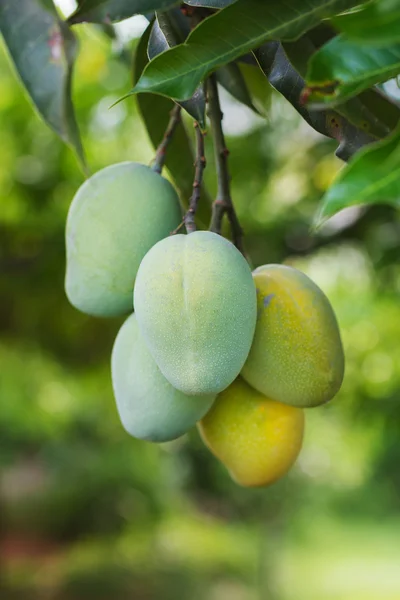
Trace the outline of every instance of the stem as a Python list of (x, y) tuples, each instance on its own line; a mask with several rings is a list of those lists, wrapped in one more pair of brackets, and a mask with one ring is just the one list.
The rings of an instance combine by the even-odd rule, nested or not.
[(175, 131), (177, 127), (181, 120), (181, 106), (175, 105), (170, 114), (170, 119), (166, 130), (162, 140), (157, 149), (154, 161), (152, 167), (153, 170), (158, 173), (161, 173), (165, 161), (167, 148), (171, 141), (173, 137)]
[(218, 187), (217, 196), (212, 207), (212, 214), (210, 226), (210, 230), (220, 234), (224, 214), (226, 213), (230, 224), (233, 242), (238, 249), (243, 253), (243, 232), (238, 219), (236, 213), (232, 200), (230, 190), (230, 177), (228, 167), (228, 158), (229, 152), (226, 146), (222, 125), (222, 119), (223, 115), (221, 111), (216, 78), (214, 74), (209, 77), (207, 82), (208, 102), (208, 115), (210, 119), (212, 133), (213, 137)]
[(198, 123), (196, 121), (194, 124), (196, 135), (196, 148), (195, 171), (192, 195), (189, 202), (189, 207), (184, 219), (187, 234), (196, 231), (195, 217), (200, 196), (204, 170), (206, 166), (206, 161), (204, 149), (204, 136)]

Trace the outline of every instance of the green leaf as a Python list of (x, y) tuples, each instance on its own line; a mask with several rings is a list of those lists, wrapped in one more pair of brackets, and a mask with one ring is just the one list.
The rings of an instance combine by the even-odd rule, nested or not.
[(217, 9), (221, 9), (226, 7), (232, 4), (238, 0), (185, 0), (185, 4), (193, 6), (205, 7)]
[(346, 34), (347, 38), (364, 43), (375, 44), (381, 46), (390, 45), (394, 43), (400, 42), (400, 5), (399, 0), (374, 0), (355, 12), (339, 16), (333, 19), (333, 23), (341, 32)]
[(75, 24), (84, 22), (101, 23), (106, 23), (117, 22), (129, 18), (136, 14), (145, 14), (157, 10), (164, 10), (174, 5), (180, 4), (178, 0), (78, 0), (78, 7), (68, 19), (69, 24)]
[(0, 0), (0, 29), (13, 62), (20, 78), (37, 110), (49, 126), (67, 143), (75, 150), (84, 169), (84, 154), (71, 100), (71, 82), (73, 65), (77, 51), (76, 38), (64, 23), (59, 19), (52, 1), (46, 0), (46, 9), (40, 0)]
[(261, 68), (267, 77), (271, 85), (288, 100), (310, 126), (320, 133), (336, 140), (340, 143), (335, 155), (346, 161), (356, 152), (365, 145), (374, 141), (373, 137), (365, 131), (356, 127), (336, 111), (332, 110), (314, 110), (303, 103), (301, 97), (304, 86), (304, 80), (288, 60), (282, 46), (279, 42), (268, 42), (254, 52)]
[(246, 81), (237, 63), (231, 63), (224, 66), (217, 70), (216, 75), (218, 83), (224, 87), (236, 100), (248, 107), (258, 114), (260, 113), (253, 103)]
[(267, 117), (271, 105), (272, 87), (259, 66), (256, 61), (254, 65), (251, 64), (241, 63), (239, 67), (248, 89), (254, 104), (259, 114), (264, 117)]
[(288, 0), (284, 3), (279, 0), (239, 0), (233, 4), (202, 21), (193, 31), (185, 43), (166, 52), (151, 61), (131, 93), (142, 92), (157, 93), (180, 100), (188, 99), (200, 83), (208, 74), (219, 67), (232, 61), (270, 39), (294, 39), (315, 25), (323, 18), (354, 5), (354, 0), (309, 0), (299, 3), (299, 0)]
[[(157, 13), (150, 35), (147, 52), (150, 60), (159, 54), (174, 46), (185, 39), (190, 31), (190, 25), (188, 20), (179, 9), (173, 9), (164, 13)], [(201, 128), (205, 130), (205, 108), (206, 104), (204, 91), (201, 85), (196, 90), (191, 99), (180, 103), (183, 109), (199, 123)]]
[(305, 94), (309, 101), (335, 104), (358, 94), (375, 84), (386, 81), (400, 73), (400, 44), (382, 48), (373, 47), (348, 40), (343, 35), (339, 35), (330, 41), (314, 54), (310, 61), (306, 79), (307, 83)]
[[(194, 154), (192, 142), (182, 121), (178, 126), (167, 151), (165, 164), (171, 175), (185, 208), (186, 208), (193, 189), (194, 167)], [(160, 96), (151, 94), (138, 94), (136, 98), (138, 108), (152, 144), (156, 148), (162, 139), (169, 120), (170, 113), (174, 106), (174, 102)], [(147, 51), (151, 28), (151, 23), (141, 38), (137, 47), (134, 62), (134, 71), (133, 78), (135, 83), (148, 62)], [(208, 223), (211, 214), (210, 209), (212, 201), (203, 185), (201, 199), (197, 215), (202, 223)]]
[(390, 204), (400, 207), (400, 127), (391, 136), (364, 149), (357, 154), (342, 171), (324, 196), (321, 209), (316, 220), (316, 227), (320, 226), (325, 220), (344, 208), (355, 205), (364, 204)]
[[(400, 118), (400, 109), (387, 98), (385, 94), (376, 89), (370, 89), (336, 106), (337, 112), (360, 130), (364, 130), (377, 139), (383, 138), (395, 129)], [(326, 25), (321, 25), (308, 32), (295, 41), (283, 44), (284, 50), (291, 62), (301, 75), (306, 75), (307, 65), (317, 49), (334, 37), (334, 32)]]

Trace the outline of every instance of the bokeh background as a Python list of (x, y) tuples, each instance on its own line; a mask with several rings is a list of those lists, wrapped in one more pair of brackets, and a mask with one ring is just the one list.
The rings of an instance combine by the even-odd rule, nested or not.
[[(299, 460), (288, 476), (268, 489), (250, 490), (238, 487), (202, 444), (195, 430), (175, 442), (156, 446), (130, 438), (119, 423), (110, 382), (110, 350), (122, 320), (98, 320), (79, 313), (68, 304), (63, 288), (65, 262), (64, 227), (69, 204), (83, 177), (73, 155), (36, 116), (1, 45), (0, 60), (0, 600), (310, 600), (396, 600), (400, 599), (400, 216), (392, 207), (346, 210), (330, 221), (318, 235), (310, 235), (310, 225), (321, 197), (342, 164), (334, 156), (335, 144), (312, 131), (283, 99), (269, 91), (269, 120), (258, 118), (224, 94), (224, 123), (228, 136), (234, 200), (246, 234), (246, 247), (254, 265), (280, 261), (302, 268), (324, 289), (334, 306), (341, 327), (347, 362), (343, 388), (331, 405), (307, 411), (306, 438)], [(74, 79), (74, 97), (91, 171), (122, 160), (150, 162), (153, 153), (132, 99), (108, 110), (108, 106), (130, 87), (130, 69), (118, 59), (118, 46), (94, 26), (80, 26), (81, 49)], [(137, 19), (118, 25), (119, 38), (133, 48), (145, 22)], [(211, 152), (206, 183), (214, 190)]]

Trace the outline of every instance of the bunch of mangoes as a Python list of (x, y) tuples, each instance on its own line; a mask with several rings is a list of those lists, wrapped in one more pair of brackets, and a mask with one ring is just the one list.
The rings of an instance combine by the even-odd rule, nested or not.
[(344, 370), (344, 359), (338, 326), (328, 299), (306, 275), (290, 267), (279, 265), (265, 265), (252, 272), (245, 258), (230, 241), (215, 233), (207, 231), (170, 235), (183, 220), (179, 200), (172, 184), (150, 168), (130, 161), (105, 168), (87, 180), (77, 192), (68, 215), (66, 231), (67, 260), (66, 293), (71, 303), (85, 313), (100, 316), (129, 315), (117, 335), (111, 357), (112, 382), (117, 406), (123, 426), (134, 437), (154, 442), (165, 442), (179, 437), (196, 424), (207, 447), (218, 457), (238, 483), (245, 486), (266, 486), (283, 476), (296, 460), (302, 445), (304, 426), (304, 408), (317, 406), (330, 400), (340, 388)]

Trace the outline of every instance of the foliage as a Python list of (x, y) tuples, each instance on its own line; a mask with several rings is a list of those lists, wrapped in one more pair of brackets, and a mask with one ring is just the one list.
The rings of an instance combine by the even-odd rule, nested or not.
[[(398, 169), (397, 132), (390, 137), (399, 109), (386, 93), (393, 85), (381, 85), (333, 106), (308, 103), (303, 90), (308, 61), (292, 46), (302, 39), (289, 42), (268, 41), (279, 53), (281, 69), (259, 68), (249, 54), (228, 65), (243, 74), (254, 105), (271, 105), (267, 122), (257, 118), (244, 107), (240, 109), (226, 93), (223, 97), (224, 122), (231, 154), (232, 193), (246, 237), (246, 247), (251, 263), (284, 262), (302, 269), (328, 293), (341, 325), (347, 362), (344, 386), (335, 404), (310, 415), (303, 454), (291, 475), (266, 492), (239, 489), (206, 453), (195, 434), (159, 448), (129, 439), (118, 422), (111, 390), (109, 356), (120, 320), (101, 322), (75, 312), (67, 303), (63, 291), (64, 257), (63, 231), (69, 203), (83, 178), (70, 154), (31, 112), (7, 65), (4, 52), (0, 57), (1, 201), (0, 222), (1, 329), (0, 427), (1, 597), (61, 600), (136, 598), (140, 600), (253, 598), (258, 594), (284, 599), (315, 600), (330, 596), (334, 600), (396, 600), (399, 596), (399, 413), (400, 371), (399, 355), (400, 227), (395, 186), (385, 187), (387, 176)], [(146, 93), (107, 109), (132, 87), (126, 56), (136, 52), (137, 80), (144, 67), (145, 39), (128, 45), (123, 54), (107, 36), (108, 27), (72, 25), (71, 30), (80, 40), (74, 89), (75, 112), (89, 164), (94, 171), (127, 158), (149, 163), (154, 154), (146, 136), (157, 146), (167, 125), (173, 101), (158, 95)], [(351, 43), (385, 49), (398, 42), (394, 19), (377, 21), (376, 7), (390, 4), (381, 0), (332, 19), (332, 23)], [(193, 182), (190, 121), (186, 117), (180, 127), (185, 144), (171, 143), (166, 165), (187, 204)], [(313, 237), (308, 229), (324, 192), (323, 207), (335, 194), (327, 217), (356, 201), (371, 205), (369, 211), (357, 205), (332, 219)], [(312, 132), (292, 106), (319, 132), (338, 140), (348, 162), (334, 187), (329, 188), (340, 162), (333, 156), (335, 143)], [(209, 166), (204, 173), (208, 190), (216, 188), (210, 142), (206, 139)], [(2, 0), (0, 22), (8, 54), (14, 55), (5, 28), (4, 8), (14, 7), (15, 1)], [(192, 1), (187, 4), (226, 9), (234, 2)], [(211, 204), (204, 193), (198, 214), (206, 225)], [(36, 5), (52, 14), (52, 0), (43, 0)], [(322, 47), (317, 27), (306, 32)], [(354, 35), (359, 23), (372, 37)], [(31, 97), (48, 121), (50, 113)], [(369, 193), (371, 179), (381, 194)], [(137, 63), (137, 48), (142, 47), (142, 62)], [(385, 138), (360, 152), (361, 146)], [(267, 78), (283, 97), (268, 87)]]

